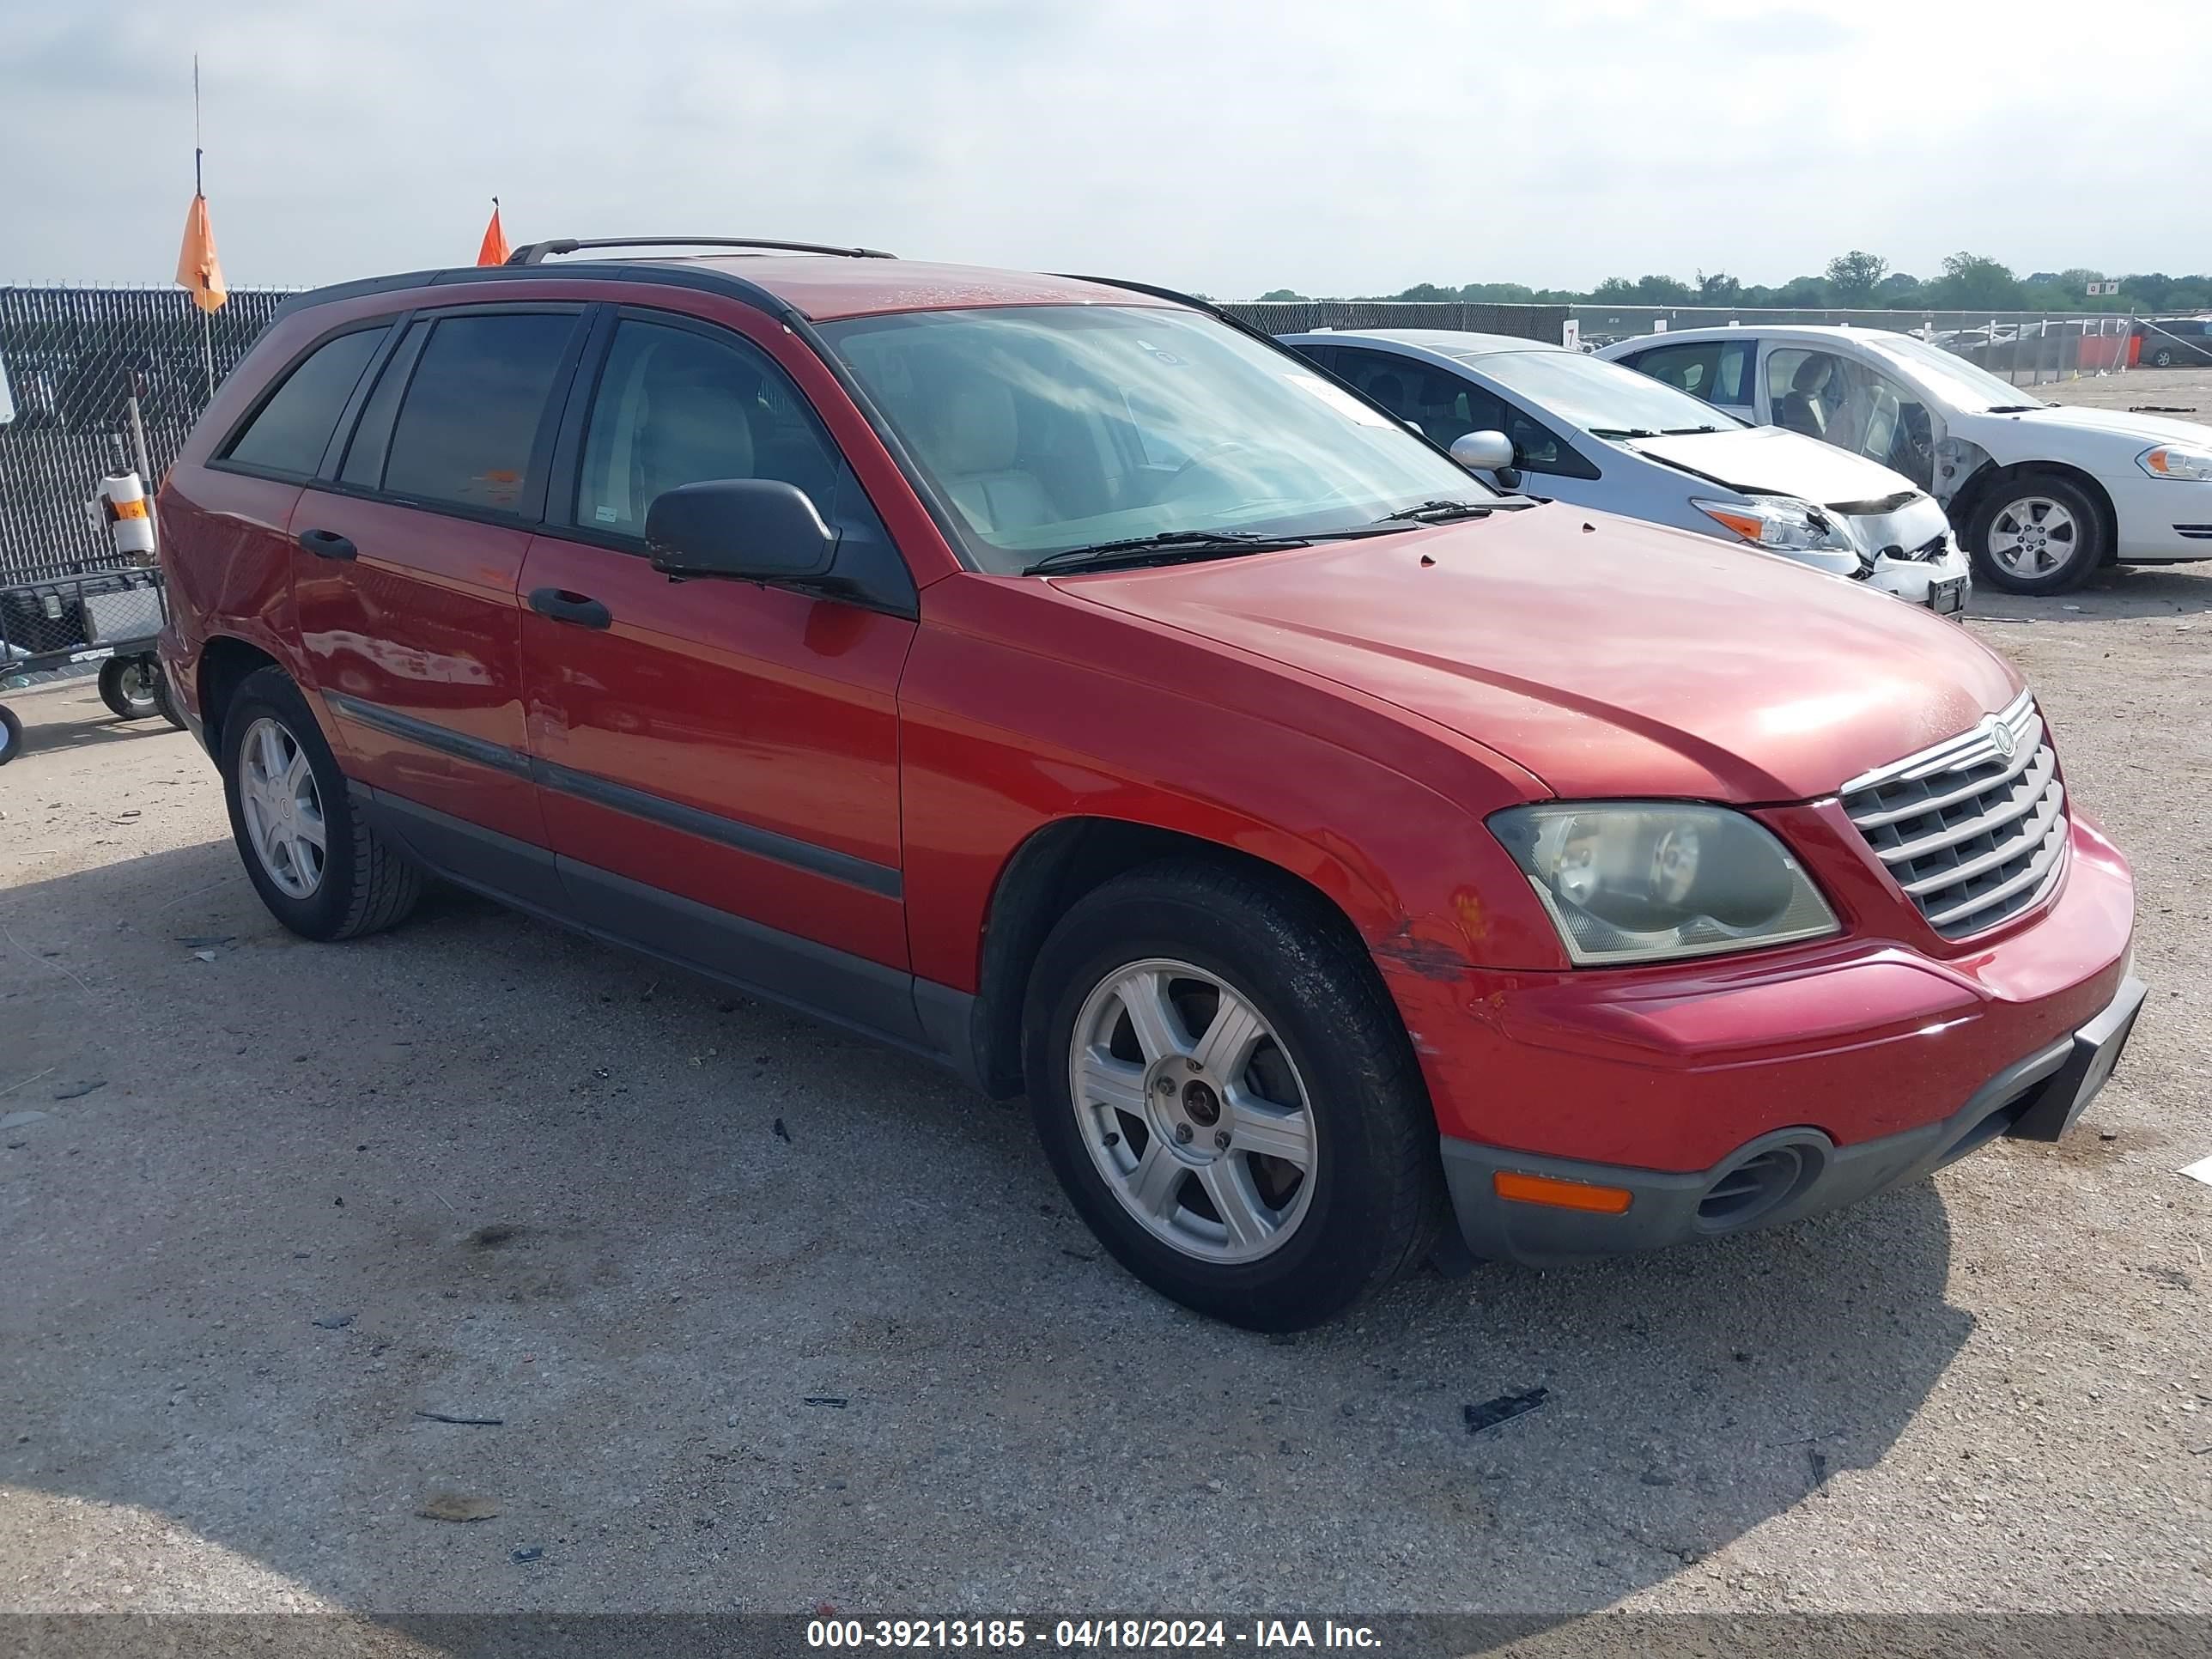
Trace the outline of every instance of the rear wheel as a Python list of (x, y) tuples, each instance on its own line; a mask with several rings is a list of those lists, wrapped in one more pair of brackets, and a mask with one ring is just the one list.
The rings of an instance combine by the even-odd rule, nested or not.
[(1973, 509), (1966, 538), (1977, 574), (2002, 591), (2045, 596), (2070, 590), (2087, 578), (2106, 557), (2107, 538), (2103, 514), (2088, 493), (2069, 480), (2054, 476), (2030, 474), (1996, 484)]
[(1434, 1118), (1403, 1028), (1356, 939), (1315, 900), (1221, 866), (1177, 861), (1121, 876), (1079, 901), (1052, 932), (1038, 957), (1029, 1002), (1027, 1070), (1040, 1139), (1070, 1199), (1117, 1261), (1158, 1291), (1195, 1310), (1252, 1328), (1289, 1331), (1322, 1322), (1425, 1258), (1445, 1212)]
[(23, 748), (22, 727), (19, 718), (3, 705), (0, 705), (0, 765), (4, 765), (18, 757)]
[(234, 834), (249, 876), (267, 908), (286, 927), (311, 939), (332, 941), (379, 930), (402, 921), (418, 898), (422, 878), (354, 811), (343, 774), (300, 692), (280, 670), (264, 667), (243, 681), (222, 719), (222, 774)]
[(2150, 361), (2154, 367), (2163, 368), (2172, 367), (2176, 360), (2174, 349), (2169, 346), (2160, 346), (2153, 352)]
[(113, 658), (102, 664), (99, 677), (99, 691), (103, 701), (121, 720), (137, 720), (162, 712), (162, 700), (160, 694), (161, 671), (157, 659), (149, 654)]

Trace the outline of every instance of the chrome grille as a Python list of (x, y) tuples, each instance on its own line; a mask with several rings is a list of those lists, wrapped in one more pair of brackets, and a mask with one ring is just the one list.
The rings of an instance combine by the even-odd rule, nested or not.
[(2014, 703), (1965, 733), (1852, 781), (1840, 791), (1844, 809), (1894, 879), (1937, 933), (1955, 940), (1985, 930), (2029, 908), (2043, 897), (2061, 874), (2069, 829), (2055, 756), (2031, 696), (2024, 692)]

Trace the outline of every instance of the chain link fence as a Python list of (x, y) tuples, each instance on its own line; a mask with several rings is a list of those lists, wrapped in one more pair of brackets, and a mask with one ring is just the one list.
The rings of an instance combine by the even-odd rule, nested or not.
[(1913, 335), (2023, 386), (2047, 384), (2083, 374), (2109, 373), (2131, 368), (2142, 348), (2136, 343), (2153, 325), (2119, 313), (2070, 314), (2014, 312), (1612, 306), (1581, 303), (1565, 309), (1574, 319), (1580, 345), (1586, 349), (1657, 332), (1722, 325), (1848, 325)]
[(0, 426), (0, 586), (108, 568), (118, 562), (93, 496), (102, 475), (134, 465), (129, 413), (131, 398), (137, 399), (155, 488), (222, 378), (240, 360), (290, 290), (236, 290), (212, 316), (200, 313), (182, 289), (0, 287), (0, 414), (11, 405), (14, 417)]

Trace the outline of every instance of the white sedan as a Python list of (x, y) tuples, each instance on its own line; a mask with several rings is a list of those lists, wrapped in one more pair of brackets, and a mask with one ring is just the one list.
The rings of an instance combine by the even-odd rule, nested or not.
[(2049, 404), (1946, 351), (1908, 335), (1850, 327), (1741, 325), (1680, 331), (1620, 342), (1596, 353), (1684, 390), (1741, 418), (1800, 432), (1879, 461), (1911, 478), (1944, 504), (1983, 580), (2014, 593), (2049, 594), (2073, 588), (2100, 564), (2212, 559), (2212, 428), (2190, 421)]

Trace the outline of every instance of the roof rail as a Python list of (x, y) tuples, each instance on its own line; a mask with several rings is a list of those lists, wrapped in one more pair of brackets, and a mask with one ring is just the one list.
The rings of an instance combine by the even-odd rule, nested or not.
[(514, 250), (506, 262), (509, 265), (537, 265), (549, 255), (570, 253), (588, 249), (625, 247), (695, 246), (811, 253), (856, 258), (893, 258), (896, 256), (880, 250), (773, 240), (690, 236), (636, 238), (557, 239), (528, 244)]

